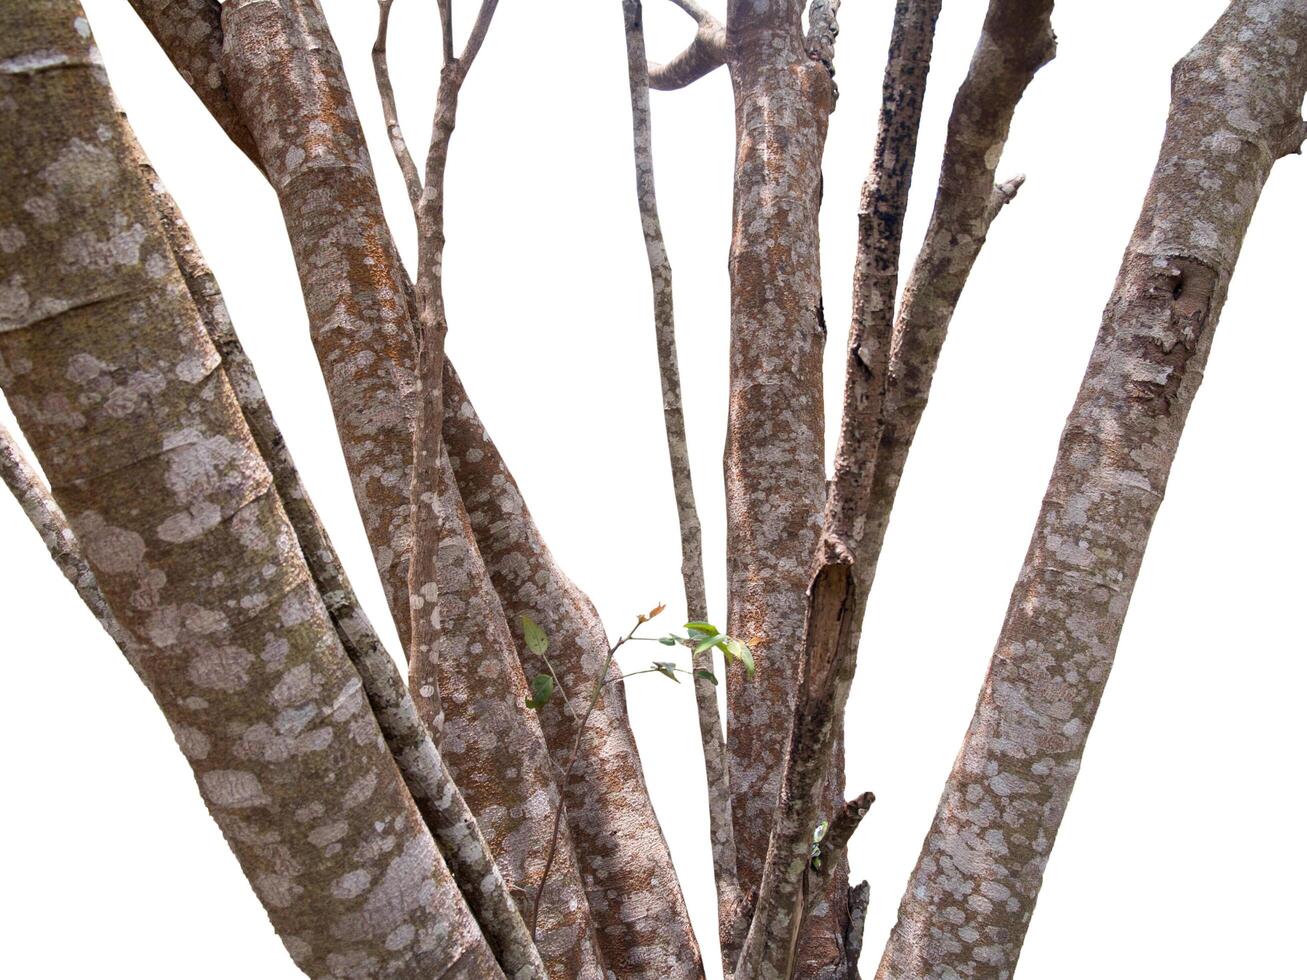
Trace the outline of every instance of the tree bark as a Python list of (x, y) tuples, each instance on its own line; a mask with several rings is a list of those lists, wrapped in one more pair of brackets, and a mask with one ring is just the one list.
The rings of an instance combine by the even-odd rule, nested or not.
[(169, 248), (142, 176), (131, 163), (104, 72), (80, 7), (69, 0), (0, 7), (0, 158), (7, 179), (0, 188), (0, 208), (19, 247), (7, 257), (0, 316), (0, 384), (51, 481), (51, 494), (68, 517), (113, 615), (144, 651), (140, 668), (194, 769), (202, 794), (293, 958), (314, 977), (361, 971), (470, 978), (502, 975), (400, 777), (299, 550), (298, 543)]
[(315, 510), (263, 393), (256, 372), (237, 337), (220, 290), (177, 207), (137, 145), (129, 146), (150, 187), (169, 245), (210, 339), (218, 353), (253, 438), (267, 464), (310, 571), (346, 653), (358, 671), (366, 695), (394, 759), (463, 896), (505, 971), (511, 976), (543, 977), (546, 969), (473, 812), (440, 755), (392, 657), (381, 642), (354, 593), (339, 558)]
[[(676, 345), (672, 273), (659, 218), (654, 178), (649, 97), (650, 77), (644, 41), (641, 3), (637, 0), (623, 0), (633, 127), (637, 199), (653, 289), (653, 316), (664, 420), (681, 543), (681, 568), (687, 620), (700, 623), (708, 619), (701, 526), (694, 495)], [(738, 949), (728, 939), (740, 910), (741, 897), (738, 883), (729, 776), (717, 694), (718, 681), (699, 676), (702, 671), (713, 672), (712, 650), (693, 655), (693, 683), (709, 798), (709, 825), (724, 970), (731, 972)]]
[(281, 204), (302, 284), (314, 346), (318, 355), (359, 508), (403, 646), (409, 648), (408, 567), (412, 544), (410, 491), (416, 407), (413, 338), (402, 266), (384, 218), (365, 143), (338, 53), (315, 0), (288, 0), (284, 3), (230, 0), (222, 6), (222, 77), (230, 90), (241, 121), (254, 136), (264, 166)]
[[(568, 818), (605, 963), (622, 977), (693, 977), (702, 975), (700, 955), (666, 843), (651, 805), (626, 711), (622, 684), (609, 684), (587, 727), (576, 772), (563, 788)], [(528, 613), (547, 630), (551, 639), (551, 658), (567, 686), (570, 676), (580, 690), (601, 666), (608, 648), (608, 638), (590, 600), (557, 567), (490, 436), (481, 425), (464, 389), (446, 358), (444, 434), (454, 473), (484, 560), (503, 607), (528, 676), (545, 669), (521, 641), (519, 615)], [(542, 727), (556, 764), (565, 765), (575, 737), (575, 720), (558, 713), (546, 713)], [(185, 51), (210, 47), (199, 42), (207, 23), (178, 8), (159, 15), (189, 17), (183, 29), (154, 30), (155, 35), (188, 45), (181, 54), (168, 53), (175, 64), (186, 57)], [(408, 282), (391, 245), (384, 254), (395, 261), (394, 276)], [(287, 226), (293, 237), (307, 226), (287, 216)], [(421, 689), (413, 693), (421, 704)]]
[(728, 631), (753, 645), (759, 672), (752, 682), (728, 676), (728, 749), (741, 888), (758, 886), (781, 775), (775, 761), (782, 756), (793, 705), (811, 559), (820, 536), (825, 490), (821, 357), (826, 334), (821, 309), (817, 219), (822, 149), (833, 100), (829, 71), (808, 57), (800, 24), (800, 3), (781, 0), (753, 3), (736, 0), (728, 7), (727, 58), (735, 93), (737, 145), (730, 271), (731, 283), (730, 399), (725, 461), (728, 531)]
[(1009, 977), (1015, 968), (1050, 853), (1079, 768), (1086, 739), (1102, 695), (1152, 524), (1161, 502), (1186, 416), (1196, 393), (1239, 251), (1261, 190), (1278, 156), (1296, 150), (1304, 135), (1301, 107), (1307, 84), (1307, 2), (1300, 0), (1235, 0), (1204, 39), (1177, 64), (1173, 77), (1172, 105), (1158, 164), (1066, 428), (1033, 539), (972, 721), (904, 899), (878, 974), (880, 978)]

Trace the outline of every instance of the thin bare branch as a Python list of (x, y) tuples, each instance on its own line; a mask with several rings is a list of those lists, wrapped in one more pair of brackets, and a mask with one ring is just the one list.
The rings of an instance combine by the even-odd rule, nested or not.
[[(672, 273), (661, 228), (655, 190), (649, 96), (649, 84), (640, 0), (623, 0), (632, 117), (637, 196), (653, 291), (654, 323), (665, 427), (681, 540), (681, 566), (687, 616), (693, 622), (707, 619), (701, 525), (694, 498), (676, 346)], [(699, 670), (713, 671), (711, 650), (695, 655), (694, 687), (708, 787), (710, 835), (718, 903), (719, 927), (722, 935), (740, 902), (728, 771), (715, 682), (696, 674)], [(730, 953), (723, 947), (727, 970), (734, 964)]]
[[(1155, 171), (1097, 335), (1081, 388), (1070, 413), (1031, 542), (970, 724), (901, 904), (877, 977), (884, 980), (945, 976), (1010, 976), (1016, 968), (1047, 865), (1082, 762), (1084, 748), (1107, 682), (1152, 525), (1161, 504), (1189, 410), (1200, 385), (1224, 301), (1256, 203), (1276, 161), (1275, 142), (1286, 123), (1298, 123), (1307, 86), (1307, 3), (1302, 0), (1233, 0), (1205, 37), (1174, 67), (1170, 113)], [(957, 902), (958, 894), (984, 899)]]
[(93, 572), (66, 518), (34, 467), (25, 457), (13, 436), (4, 426), (0, 424), (0, 480), (9, 488), (60, 570), (76, 590), (78, 595), (144, 681), (145, 676), (140, 667), (141, 657), (147, 652), (118, 621), (100, 589)]
[(1013, 199), (1026, 178), (1020, 176), (996, 185), (994, 176), (1018, 103), (1037, 71), (1054, 57), (1057, 45), (1051, 26), (1052, 0), (992, 0), (968, 73), (957, 93), (950, 118), (936, 201), (923, 244), (909, 276), (895, 322), (891, 347), (885, 418), (862, 545), (866, 573), (862, 587), (869, 590), (907, 457), (926, 405), (936, 365), (956, 306), (992, 223), (1003, 206)]
[(415, 214), (421, 202), (422, 190), (421, 177), (405, 140), (398, 118), (394, 93), (389, 71), (387, 55), (387, 42), (389, 19), (393, 0), (378, 0), (378, 28), (372, 51), (373, 66), (388, 136), (395, 158), (403, 176), (406, 189)]

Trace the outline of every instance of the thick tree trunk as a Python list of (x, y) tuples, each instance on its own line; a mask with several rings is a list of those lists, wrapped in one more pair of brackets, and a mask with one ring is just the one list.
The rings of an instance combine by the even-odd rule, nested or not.
[(74, 1), (44, 0), (0, 9), (0, 159), (5, 173), (0, 206), (20, 247), (7, 257), (0, 316), (0, 383), (51, 481), (52, 494), (70, 521), (114, 617), (142, 648), (140, 667), (190, 761), (203, 795), (292, 956), (312, 976), (357, 972), (463, 977), (500, 976), (500, 970), (458, 892), (400, 776), (299, 550), (298, 542), (169, 248), (144, 179), (132, 162), (86, 20)]
[(1184, 422), (1197, 390), (1230, 280), (1256, 201), (1276, 159), (1302, 142), (1301, 104), (1307, 85), (1307, 2), (1300, 0), (1235, 0), (1209, 33), (1175, 68), (1171, 112), (1157, 167), (1061, 443), (1052, 479), (972, 723), (946, 787), (878, 973), (880, 978), (1009, 977), (1014, 969), (1109, 671), (1151, 527), (1162, 499)]

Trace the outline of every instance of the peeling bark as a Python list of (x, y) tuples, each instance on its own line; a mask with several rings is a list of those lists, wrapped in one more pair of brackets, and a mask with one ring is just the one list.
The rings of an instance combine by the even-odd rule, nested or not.
[(164, 237), (148, 188), (129, 157), (100, 60), (79, 6), (67, 0), (44, 0), (0, 11), (0, 206), (18, 248), (8, 256), (0, 325), (0, 384), (50, 479), (52, 496), (69, 519), (114, 617), (142, 648), (139, 666), (196, 774), (204, 798), (292, 957), (311, 977), (350, 974), (476, 977), (502, 975), (404, 786), (301, 555), (295, 535)]
[(1148, 538), (1253, 210), (1274, 162), (1302, 133), (1301, 105), (1307, 86), (1307, 3), (1302, 0), (1234, 0), (1209, 33), (1174, 69), (1171, 112), (1156, 169), (1059, 448), (1053, 475), (973, 719), (904, 898), (878, 974), (880, 978), (1009, 977), (1015, 968), (1049, 856), (1078, 771), (1089, 729), (1099, 705)]
[(370, 160), (334, 41), (314, 0), (268, 3), (257, 0), (230, 0), (222, 5), (222, 73), (243, 122), (253, 134), (269, 178), (281, 204), (304, 293), (311, 335), (319, 358), (356, 499), (403, 646), (409, 647), (408, 566), (412, 535), (409, 493), (416, 406), (413, 345), (405, 278), (377, 196)]
[[(687, 617), (691, 621), (707, 621), (708, 614), (704, 577), (701, 526), (695, 502), (687, 440), (676, 345), (671, 267), (661, 229), (654, 182), (649, 97), (650, 78), (647, 69), (640, 0), (623, 0), (633, 123), (637, 198), (653, 288), (654, 322), (664, 419), (681, 542), (681, 566)], [(715, 682), (696, 675), (701, 670), (713, 671), (712, 652), (708, 651), (694, 655), (694, 688), (709, 797), (709, 827), (718, 904), (719, 935), (727, 936), (740, 904), (728, 768)], [(724, 969), (730, 973), (737, 950), (723, 942)]]

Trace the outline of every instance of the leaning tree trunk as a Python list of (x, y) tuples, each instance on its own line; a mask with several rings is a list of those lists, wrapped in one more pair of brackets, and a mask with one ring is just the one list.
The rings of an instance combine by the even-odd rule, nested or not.
[[(649, 800), (620, 682), (609, 686), (587, 725), (574, 773), (563, 788), (567, 816), (605, 963), (623, 976), (694, 977), (703, 971), (697, 946), (666, 843)], [(550, 635), (550, 657), (565, 687), (581, 689), (602, 665), (609, 642), (593, 605), (555, 563), (492, 439), (479, 422), (468, 396), (446, 359), (443, 393), (446, 448), (480, 551), (515, 638), (527, 674), (538, 673), (544, 666), (521, 643), (519, 615), (530, 614)], [(131, 0), (134, 7), (176, 67), (238, 147), (253, 145), (239, 109), (225, 96), (231, 84), (214, 54), (223, 48), (215, 0)], [(558, 711), (540, 719), (549, 748), (559, 766), (566, 764), (575, 735), (575, 720)], [(388, 268), (412, 292), (392, 245), (383, 250)], [(307, 232), (311, 224), (286, 211), (287, 230), (292, 239)], [(347, 83), (318, 78), (317, 85), (333, 84), (336, 100), (348, 96)], [(312, 105), (332, 101), (310, 90)], [(411, 331), (417, 319), (410, 301), (407, 321)], [(412, 694), (420, 706), (424, 701), (421, 684)], [(314, 247), (308, 242), (295, 246), (297, 254)], [(337, 382), (327, 374), (328, 387)]]
[(1160, 158), (1062, 441), (1048, 491), (971, 725), (947, 784), (878, 973), (879, 978), (1009, 977), (1014, 969), (1111, 665), (1130, 598), (1189, 408), (1199, 385), (1234, 267), (1257, 200), (1277, 157), (1297, 150), (1305, 134), (1300, 110), (1307, 85), (1307, 0), (1235, 0), (1204, 39), (1175, 66), (1171, 110)]
[(0, 204), (11, 225), (0, 315), (0, 384), (50, 480), (53, 497), (68, 519), (113, 616), (139, 647), (139, 666), (194, 770), (203, 796), (293, 958), (316, 977), (363, 970), (470, 978), (502, 975), (401, 778), (304, 560), (299, 543), (170, 250), (146, 183), (132, 159), (87, 22), (73, 0), (0, 6), (0, 163), (5, 173)]

